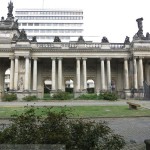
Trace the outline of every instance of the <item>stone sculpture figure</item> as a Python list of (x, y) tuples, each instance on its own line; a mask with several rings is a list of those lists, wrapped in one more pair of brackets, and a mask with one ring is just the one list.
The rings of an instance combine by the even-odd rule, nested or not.
[(130, 43), (130, 39), (127, 35), (124, 42), (124, 44), (129, 44)]
[(36, 37), (37, 36), (33, 36), (31, 42), (37, 42)]
[(143, 34), (143, 23), (142, 25), (143, 18), (139, 18), (137, 19), (136, 19), (138, 27), (138, 32), (134, 35), (133, 39), (136, 40), (145, 40), (145, 38)]
[(18, 37), (16, 34), (13, 34), (13, 36), (12, 40), (15, 41), (19, 38)]
[(13, 16), (12, 11), (13, 13), (13, 4), (10, 0), (10, 3), (8, 3), (8, 15), (7, 13), (8, 18), (12, 18)]
[(56, 35), (53, 42), (61, 42), (60, 38), (57, 36)]
[(23, 78), (24, 77), (20, 77), (20, 79), (18, 85), (19, 90), (23, 90), (24, 89)]
[(108, 37), (103, 36), (105, 37), (103, 37), (101, 42), (104, 43), (109, 43), (108, 39), (106, 38)]
[(146, 40), (150, 40), (150, 35), (148, 31), (146, 34)]
[(20, 33), (20, 35), (18, 39), (21, 40), (27, 40), (27, 36), (25, 30), (23, 28)]
[(80, 43), (84, 43), (85, 42), (83, 38), (83, 36), (80, 36), (78, 39), (79, 44)]

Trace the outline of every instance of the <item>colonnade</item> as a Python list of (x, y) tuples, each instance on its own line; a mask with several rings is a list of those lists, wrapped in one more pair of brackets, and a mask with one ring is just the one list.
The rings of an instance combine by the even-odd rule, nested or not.
[[(27, 91), (32, 90), (36, 91), (37, 89), (37, 64), (38, 58), (32, 58), (33, 60), (33, 74), (32, 87), (30, 90), (31, 84), (31, 58), (27, 56), (28, 57), (24, 57), (25, 61), (24, 88)], [(76, 91), (86, 90), (87, 88), (87, 58), (76, 58)], [(52, 71), (50, 77), (51, 75), (52, 83), (52, 91), (62, 90), (62, 82), (63, 78), (62, 71), (63, 58), (58, 58), (55, 57), (51, 58), (52, 62)], [(101, 80), (100, 79), (101, 90), (110, 90), (111, 86), (111, 59), (109, 58), (99, 58), (100, 60), (100, 73), (99, 77)], [(143, 88), (143, 79), (143, 59), (142, 58), (138, 58), (138, 65), (137, 62), (137, 57), (133, 58), (133, 68), (134, 72), (133, 75), (134, 85), (133, 85), (135, 89), (142, 88)], [(20, 57), (16, 56), (11, 58), (10, 73), (10, 90), (18, 90), (18, 86), (19, 64), (19, 58)], [(125, 90), (130, 89), (129, 82), (129, 67), (128, 63), (129, 63), (127, 58), (124, 58), (124, 87), (123, 87)], [(83, 86), (83, 89), (81, 89), (81, 61), (82, 63), (82, 68), (83, 78), (82, 82)], [(58, 78), (56, 78), (56, 68), (57, 70), (56, 63), (58, 60)], [(56, 83), (58, 83), (58, 86), (56, 86)]]

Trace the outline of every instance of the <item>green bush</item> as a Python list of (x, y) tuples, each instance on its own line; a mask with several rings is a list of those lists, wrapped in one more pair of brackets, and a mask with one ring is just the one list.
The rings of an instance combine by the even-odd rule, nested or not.
[(82, 100), (97, 100), (98, 99), (97, 94), (85, 94), (81, 95), (75, 99)]
[(24, 96), (26, 97), (22, 98), (23, 100), (28, 101), (33, 101), (39, 99), (35, 96)]
[(2, 98), (3, 101), (12, 101), (17, 100), (17, 95), (15, 94), (4, 94), (4, 96)]
[(124, 140), (120, 135), (116, 134), (108, 127), (106, 122), (94, 122), (82, 120), (83, 119), (77, 120), (69, 119), (68, 120), (67, 115), (65, 110), (61, 110), (60, 112), (55, 112), (50, 110), (52, 109), (47, 109), (47, 114), (44, 118), (38, 117), (40, 116), (35, 115), (35, 108), (30, 108), (32, 109), (27, 109), (25, 113), (24, 113), (19, 116), (15, 116), (12, 120), (12, 124), (7, 128), (2, 131), (0, 131), (0, 144), (61, 144), (66, 145), (66, 149), (69, 150), (120, 150), (125, 145), (125, 141)]
[(110, 101), (114, 101), (118, 99), (118, 97), (117, 93), (113, 92), (106, 92), (99, 94), (99, 99), (110, 100)]
[(67, 92), (63, 92), (62, 91), (55, 93), (52, 97), (53, 100), (68, 100), (72, 98), (72, 94), (71, 94)]

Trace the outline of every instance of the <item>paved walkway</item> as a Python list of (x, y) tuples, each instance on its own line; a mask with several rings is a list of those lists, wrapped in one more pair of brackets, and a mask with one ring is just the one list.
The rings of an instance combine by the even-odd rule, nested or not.
[(0, 107), (10, 107), (8, 106), (12, 107), (27, 106), (27, 105), (30, 106), (114, 106), (127, 105), (126, 101), (127, 102), (129, 101), (137, 104), (139, 104), (143, 107), (149, 109), (150, 109), (150, 99), (149, 101), (139, 100), (121, 100), (110, 102), (112, 101), (96, 100), (67, 100), (69, 101), (63, 100), (59, 101), (55, 100), (56, 101), (41, 101), (23, 102), (25, 101), (19, 102), (18, 101), (12, 102), (0, 102)]

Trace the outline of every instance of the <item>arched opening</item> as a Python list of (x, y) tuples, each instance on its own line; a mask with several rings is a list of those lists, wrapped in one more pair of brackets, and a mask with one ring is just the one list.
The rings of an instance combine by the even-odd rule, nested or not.
[(73, 80), (69, 79), (70, 80), (66, 80), (65, 85), (65, 92), (73, 93), (74, 85)]
[(4, 91), (7, 92), (9, 91), (10, 87), (10, 68), (8, 68), (5, 72), (4, 86)]
[(94, 80), (90, 79), (88, 79), (87, 82), (87, 92), (90, 93), (94, 93), (95, 89), (95, 85)]
[(50, 79), (46, 79), (44, 82), (44, 95), (46, 93), (50, 93), (50, 92), (52, 88), (52, 81)]

